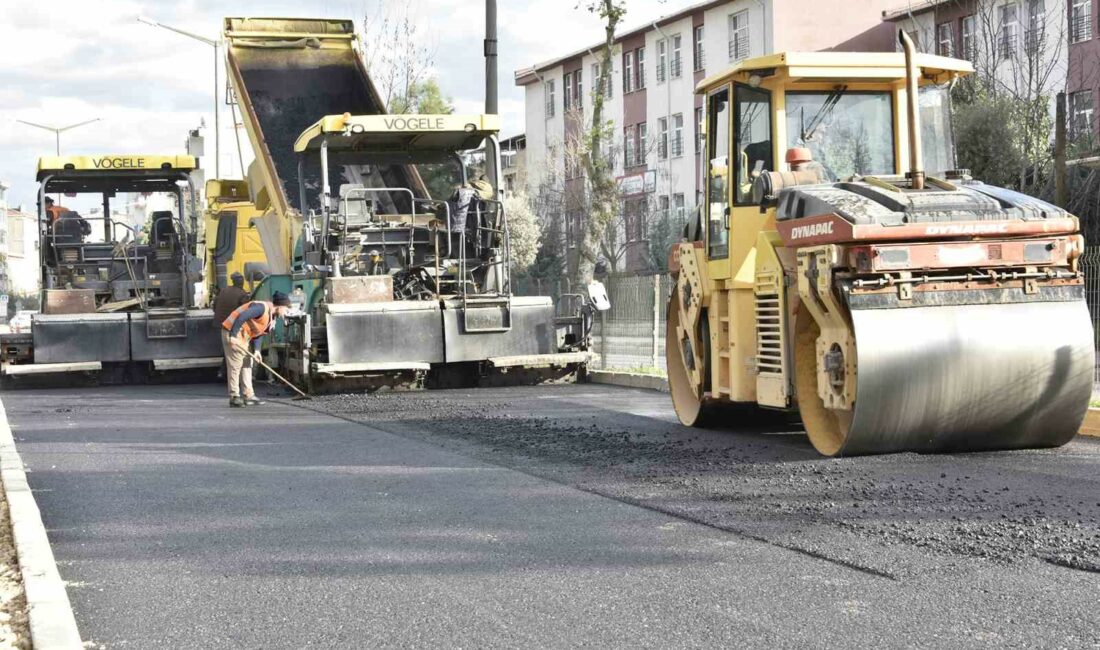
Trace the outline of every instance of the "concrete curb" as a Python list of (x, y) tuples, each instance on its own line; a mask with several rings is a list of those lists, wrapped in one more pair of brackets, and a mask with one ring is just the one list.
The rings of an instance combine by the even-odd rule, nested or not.
[(654, 390), (668, 393), (667, 381), (664, 377), (653, 375), (635, 373), (598, 370), (589, 369), (587, 373), (588, 382)]
[(9, 507), (13, 534), (27, 601), (29, 628), (34, 650), (82, 650), (83, 646), (65, 586), (59, 574), (39, 509), (27, 481), (22, 460), (18, 453), (2, 402), (0, 402), (0, 477)]
[(1095, 437), (1100, 437), (1100, 408), (1094, 408), (1090, 407), (1087, 412), (1084, 420), (1078, 432), (1079, 435)]

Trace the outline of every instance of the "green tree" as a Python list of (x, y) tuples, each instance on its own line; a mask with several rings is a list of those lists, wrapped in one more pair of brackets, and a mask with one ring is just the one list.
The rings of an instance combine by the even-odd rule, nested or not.
[(396, 95), (392, 98), (388, 111), (393, 114), (450, 114), (454, 113), (453, 99), (449, 96), (444, 95), (435, 78), (429, 78), (424, 81), (411, 84), (406, 94)]

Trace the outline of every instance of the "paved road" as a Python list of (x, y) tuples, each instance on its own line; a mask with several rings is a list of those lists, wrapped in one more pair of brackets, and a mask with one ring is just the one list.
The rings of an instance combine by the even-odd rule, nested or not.
[(108, 647), (350, 647), (483, 646), (710, 647), (990, 646), (1087, 647), (1100, 640), (1100, 443), (1086, 440), (1050, 452), (821, 460), (799, 434), (688, 430), (676, 424), (663, 395), (613, 387), (573, 386), (338, 397), (231, 411), (215, 385), (7, 392), (3, 398), (84, 636)]

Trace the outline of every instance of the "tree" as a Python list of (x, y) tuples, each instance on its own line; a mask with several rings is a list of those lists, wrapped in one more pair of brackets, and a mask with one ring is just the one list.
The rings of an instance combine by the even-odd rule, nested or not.
[(587, 9), (605, 22), (605, 38), (601, 53), (599, 83), (593, 84), (592, 101), (592, 119), (580, 155), (586, 178), (589, 200), (589, 209), (579, 237), (576, 266), (572, 275), (576, 286), (583, 287), (594, 279), (596, 264), (599, 253), (599, 244), (605, 237), (607, 229), (619, 211), (618, 188), (614, 177), (611, 156), (607, 154), (607, 143), (612, 139), (613, 122), (604, 118), (605, 88), (611, 83), (612, 59), (614, 50), (616, 29), (626, 12), (625, 0), (591, 0), (586, 5)]
[(389, 107), (389, 113), (400, 114), (412, 113), (419, 114), (452, 114), (454, 110), (452, 97), (443, 95), (437, 81), (434, 77), (430, 77), (421, 82), (417, 82), (410, 88), (407, 95), (395, 97)]
[(526, 271), (535, 261), (539, 251), (542, 232), (540, 224), (527, 195), (522, 192), (513, 192), (508, 195), (504, 202), (505, 214), (507, 215), (510, 239), (511, 258), (516, 271)]
[[(373, 9), (365, 12), (362, 23), (362, 36), (364, 64), (389, 113), (417, 112), (415, 108), (425, 96), (427, 84), (432, 81), (435, 48), (431, 34), (424, 34), (424, 23), (416, 16), (419, 3), (415, 0), (372, 0)], [(437, 84), (434, 91), (441, 96)]]

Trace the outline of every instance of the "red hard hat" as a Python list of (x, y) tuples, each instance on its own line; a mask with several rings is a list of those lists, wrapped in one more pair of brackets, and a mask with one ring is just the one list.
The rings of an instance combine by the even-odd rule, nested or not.
[(801, 147), (792, 147), (787, 150), (785, 157), (785, 162), (789, 164), (798, 164), (813, 161), (812, 154), (809, 148)]

